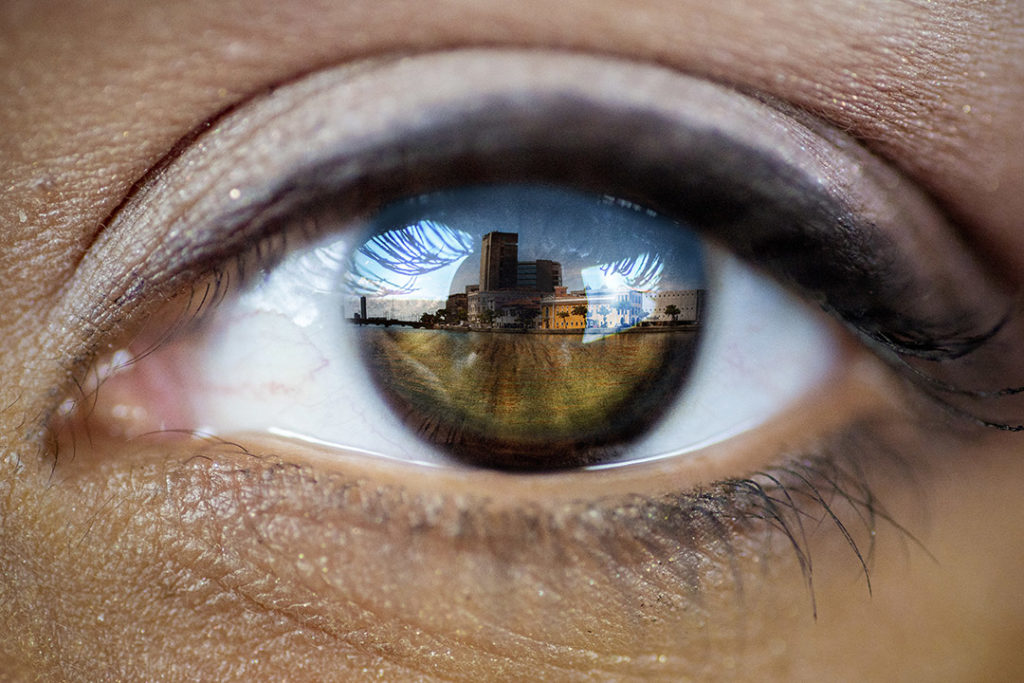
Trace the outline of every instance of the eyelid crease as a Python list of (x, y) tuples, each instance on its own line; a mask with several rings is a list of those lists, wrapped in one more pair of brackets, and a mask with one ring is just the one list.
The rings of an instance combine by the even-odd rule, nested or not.
[(321, 224), (339, 226), (393, 198), (470, 181), (544, 180), (618, 194), (671, 216), (680, 216), (837, 314), (871, 344), (907, 338), (894, 346), (899, 356), (914, 356), (914, 346), (937, 345), (988, 327), (1005, 315), (1006, 296), (955, 238), (945, 221), (919, 192), (848, 138), (800, 112), (780, 110), (725, 88), (657, 67), (564, 53), (467, 50), (351, 65), (319, 73), (258, 98), (221, 119), (136, 192), (93, 245), (53, 315), (56, 329), (60, 320), (90, 321), (90, 328), (70, 330), (83, 338), (65, 341), (61, 364), (69, 382), (103, 343), (162, 298), (215, 269), (218, 264), (289, 225), (298, 210), (319, 212)]

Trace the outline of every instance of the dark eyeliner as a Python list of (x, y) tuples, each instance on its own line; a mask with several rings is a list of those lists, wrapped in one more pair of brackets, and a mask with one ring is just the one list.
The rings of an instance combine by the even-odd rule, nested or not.
[[(949, 225), (917, 191), (854, 143), (807, 117), (677, 73), (631, 64), (610, 65), (582, 56), (558, 55), (566, 75), (536, 71), (544, 56), (488, 52), (486, 61), (471, 51), (345, 67), (281, 89), (214, 124), (182, 156), (147, 181), (111, 222), (81, 266), (72, 290), (102, 282), (106, 300), (69, 295), (53, 318), (105, 321), (72, 348), (63, 365), (71, 371), (86, 362), (103, 336), (139, 304), (173, 292), (211, 272), (234, 255), (272, 240), (299, 215), (311, 215), (310, 231), (342, 225), (399, 197), (470, 183), (546, 182), (623, 197), (688, 223), (821, 304), (882, 353), (913, 364), (923, 374), (959, 388), (999, 390), (989, 377), (976, 378), (982, 365), (992, 376), (1007, 377), (1005, 356), (999, 364), (971, 362), (997, 333), (1012, 341), (1018, 331), (1011, 298), (958, 243)], [(469, 70), (447, 91), (425, 80), (484, 60), (505, 79)]]

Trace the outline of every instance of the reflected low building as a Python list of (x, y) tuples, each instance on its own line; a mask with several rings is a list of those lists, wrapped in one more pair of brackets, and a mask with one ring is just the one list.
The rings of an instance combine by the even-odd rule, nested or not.
[(541, 329), (584, 329), (587, 325), (587, 316), (589, 300), (585, 291), (580, 290), (568, 292), (566, 287), (556, 287), (554, 294), (542, 297), (540, 301), (541, 312), (539, 325)]
[(468, 291), (461, 293), (455, 293), (448, 296), (445, 308), (450, 320), (454, 321), (461, 320), (465, 320), (468, 316)]
[(665, 322), (696, 323), (701, 320), (704, 290), (694, 289), (652, 292), (648, 294), (654, 305), (653, 311), (649, 318), (650, 322)]
[(478, 290), (469, 293), (467, 299), (468, 316), (471, 323), (482, 327), (511, 328), (534, 327), (536, 318), (540, 315), (540, 294), (535, 292), (511, 290), (485, 291)]
[(581, 330), (589, 328), (622, 328), (634, 326), (647, 317), (650, 309), (644, 293), (633, 290), (621, 291), (603, 291), (579, 290), (569, 291), (564, 287), (558, 287), (553, 295), (543, 297), (540, 302), (541, 311), (540, 324), (541, 329), (560, 330)]
[(583, 290), (569, 291), (564, 287), (558, 287), (554, 294), (542, 297), (540, 301), (540, 317), (538, 326), (544, 330), (622, 329), (642, 325), (694, 324), (699, 322), (704, 290), (675, 290), (656, 292), (628, 291), (597, 291)]

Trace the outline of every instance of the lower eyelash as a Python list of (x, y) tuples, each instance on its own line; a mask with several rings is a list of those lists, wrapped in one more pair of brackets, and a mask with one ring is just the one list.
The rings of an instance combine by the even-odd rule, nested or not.
[[(796, 458), (744, 478), (721, 481), (705, 488), (654, 499), (637, 498), (615, 506), (611, 515), (600, 524), (626, 530), (625, 537), (642, 545), (657, 563), (674, 568), (677, 580), (693, 595), (706, 589), (703, 567), (725, 561), (738, 597), (742, 599), (743, 579), (736, 558), (739, 552), (736, 546), (756, 540), (763, 542), (761, 551), (767, 559), (774, 535), (779, 533), (795, 558), (808, 589), (809, 603), (813, 616), (818, 616), (813, 581), (813, 563), (807, 528), (830, 524), (844, 539), (864, 575), (866, 590), (871, 593), (870, 566), (878, 521), (893, 523), (901, 532), (909, 534), (887, 514), (873, 494), (862, 471), (838, 464), (847, 455), (841, 446), (828, 452)], [(594, 525), (593, 534), (603, 536), (600, 525)], [(621, 537), (617, 532), (605, 542)]]
[(800, 572), (807, 591), (807, 608), (817, 618), (812, 550), (822, 529), (830, 529), (841, 550), (863, 575), (865, 590), (871, 594), (871, 572), (877, 531), (886, 526), (931, 557), (919, 540), (887, 511), (870, 482), (879, 476), (911, 483), (915, 471), (907, 458), (879, 435), (887, 426), (882, 419), (853, 424), (814, 450), (780, 457), (779, 464), (741, 478), (729, 479), (692, 490), (649, 497), (639, 494), (576, 501), (557, 506), (495, 505), (491, 498), (411, 493), (397, 484), (384, 486), (335, 474), (324, 475), (305, 465), (281, 464), (275, 455), (252, 453), (238, 444), (207, 438), (190, 460), (238, 452), (267, 464), (233, 469), (218, 465), (216, 477), (228, 479), (217, 491), (244, 489), (261, 510), (273, 510), (278, 489), (298, 485), (315, 491), (307, 504), (343, 512), (347, 525), (377, 528), (397, 543), (433, 535), (454, 553), (477, 547), (498, 574), (517, 567), (578, 564), (581, 558), (613, 575), (623, 596), (636, 596), (637, 582), (669, 584), (677, 594), (700, 603), (708, 590), (730, 583), (735, 600), (744, 601), (745, 559), (756, 555), (764, 573), (788, 556)]

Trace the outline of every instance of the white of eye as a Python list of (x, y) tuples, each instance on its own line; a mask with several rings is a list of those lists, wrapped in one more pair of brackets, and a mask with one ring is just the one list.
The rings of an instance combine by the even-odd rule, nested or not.
[[(421, 441), (392, 411), (379, 394), (358, 349), (355, 327), (344, 319), (353, 313), (344, 309), (338, 271), (353, 245), (345, 238), (335, 239), (292, 253), (258, 283), (220, 305), (203, 334), (187, 394), (191, 414), (202, 417), (201, 432), (224, 436), (240, 432), (263, 432), (325, 446), (435, 467), (452, 462), (442, 451)], [(773, 282), (719, 249), (708, 248), (708, 308), (701, 345), (686, 384), (651, 430), (627, 446), (623, 459), (590, 467), (602, 469), (690, 453), (763, 424), (824, 382), (839, 355), (834, 335), (811, 310)]]
[(651, 432), (636, 442), (629, 459), (589, 466), (585, 469), (605, 469), (691, 453), (764, 424), (813, 389), (831, 373), (840, 354), (833, 333), (806, 305), (771, 280), (721, 249), (705, 247), (709, 256), (708, 281), (711, 303), (698, 353), (683, 391)]

